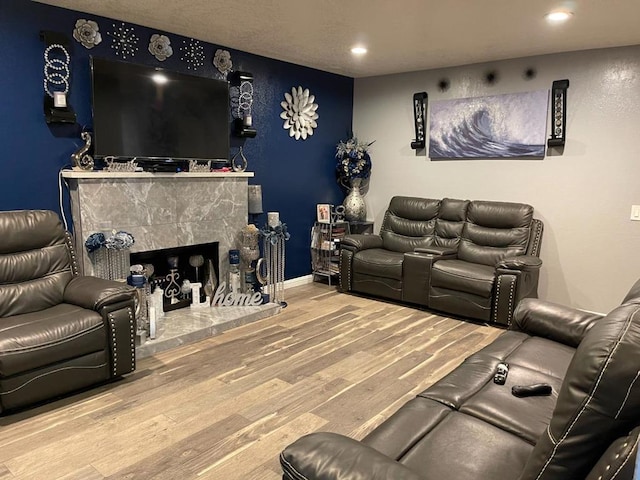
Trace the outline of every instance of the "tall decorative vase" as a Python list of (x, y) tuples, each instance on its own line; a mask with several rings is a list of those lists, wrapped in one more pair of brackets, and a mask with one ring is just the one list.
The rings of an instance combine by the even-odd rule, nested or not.
[(345, 209), (345, 219), (351, 222), (357, 221), (360, 222), (366, 220), (366, 206), (361, 188), (362, 178), (353, 178), (351, 182), (351, 187), (348, 194), (343, 201), (343, 205)]

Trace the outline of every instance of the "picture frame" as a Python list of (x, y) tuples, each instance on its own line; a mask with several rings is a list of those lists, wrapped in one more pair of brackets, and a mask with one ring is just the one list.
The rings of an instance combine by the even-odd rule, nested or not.
[(547, 115), (549, 96), (549, 90), (535, 91), (434, 101), (430, 105), (429, 157), (433, 160), (510, 158), (514, 159), (543, 158), (545, 154)]
[(317, 221), (323, 223), (331, 223), (331, 216), (332, 206), (329, 204), (317, 204), (316, 208), (317, 214)]

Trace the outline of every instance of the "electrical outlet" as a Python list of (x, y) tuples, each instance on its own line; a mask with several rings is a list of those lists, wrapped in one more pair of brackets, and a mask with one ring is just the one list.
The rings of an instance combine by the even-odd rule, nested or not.
[(631, 213), (630, 218), (633, 221), (640, 221), (640, 205), (632, 205)]

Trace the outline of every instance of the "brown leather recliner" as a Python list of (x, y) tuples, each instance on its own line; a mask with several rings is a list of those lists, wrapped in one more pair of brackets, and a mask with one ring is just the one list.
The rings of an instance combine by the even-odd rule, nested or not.
[(78, 276), (76, 259), (70, 236), (64, 229), (57, 215), (50, 211), (0, 211), (0, 413), (39, 402), (128, 373), (135, 369), (135, 344), (134, 289), (121, 283), (92, 277)]
[(386, 211), (379, 235), (349, 235), (341, 242), (340, 261), (340, 290), (368, 294), (420, 305), (437, 310), (506, 326), (510, 324), (515, 307), (520, 299), (537, 296), (539, 270), (542, 263), (539, 257), (543, 226), (541, 221), (533, 218), (533, 207), (518, 203), (445, 199), (439, 200), (411, 197), (395, 196)]
[[(280, 457), (285, 480), (393, 479), (398, 480), (632, 480), (640, 433), (640, 286), (639, 280), (620, 305), (605, 317), (535, 299), (525, 299), (518, 306), (511, 327), (489, 345), (471, 356), (449, 374), (408, 402), (360, 442), (335, 433), (314, 433), (301, 438), (286, 448)], [(545, 383), (553, 388), (552, 395), (519, 397), (512, 394), (512, 386)], [(509, 364), (505, 385), (493, 382), (499, 362)]]

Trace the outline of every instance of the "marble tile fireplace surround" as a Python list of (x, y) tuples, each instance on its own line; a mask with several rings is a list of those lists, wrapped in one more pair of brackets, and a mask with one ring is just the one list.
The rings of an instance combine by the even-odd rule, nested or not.
[[(247, 225), (248, 207), (247, 187), (249, 178), (254, 177), (252, 172), (230, 173), (175, 173), (76, 171), (69, 170), (62, 173), (70, 189), (74, 241), (80, 270), (87, 275), (93, 274), (93, 267), (83, 243), (90, 234), (98, 232), (108, 233), (114, 230), (123, 230), (132, 234), (135, 240), (131, 253), (219, 242), (218, 271), (221, 279), (226, 278), (229, 249), (239, 246), (241, 228)], [(196, 314), (198, 329), (205, 325), (208, 335), (223, 331), (219, 324), (224, 323), (224, 318), (214, 318), (212, 322), (202, 321), (207, 312), (201, 311)], [(257, 319), (266, 316), (267, 306), (255, 307), (244, 307), (240, 309), (258, 309), (248, 313)], [(246, 323), (240, 320), (241, 310), (227, 311), (234, 326)], [(173, 340), (168, 348), (185, 342), (200, 339), (189, 331), (187, 340)], [(167, 348), (153, 348), (153, 340), (142, 346), (150, 354)], [(180, 309), (171, 313), (172, 323), (176, 324)], [(269, 312), (274, 315), (281, 307), (270, 304), (272, 308)], [(216, 311), (214, 317), (227, 308), (207, 309)], [(185, 308), (182, 316), (188, 315), (190, 308)], [(138, 356), (145, 356), (141, 350)]]
[(132, 234), (135, 239), (131, 252), (139, 252), (207, 243), (219, 241), (219, 271), (222, 277), (228, 263), (228, 250), (237, 246), (240, 239), (240, 231), (248, 222), (248, 199), (247, 192), (248, 178), (254, 177), (252, 172), (232, 173), (193, 173), (101, 172), (64, 171), (63, 176), (67, 181), (70, 189), (74, 239), (80, 267), (85, 274), (93, 274), (92, 266), (83, 244), (91, 233), (123, 230)]

